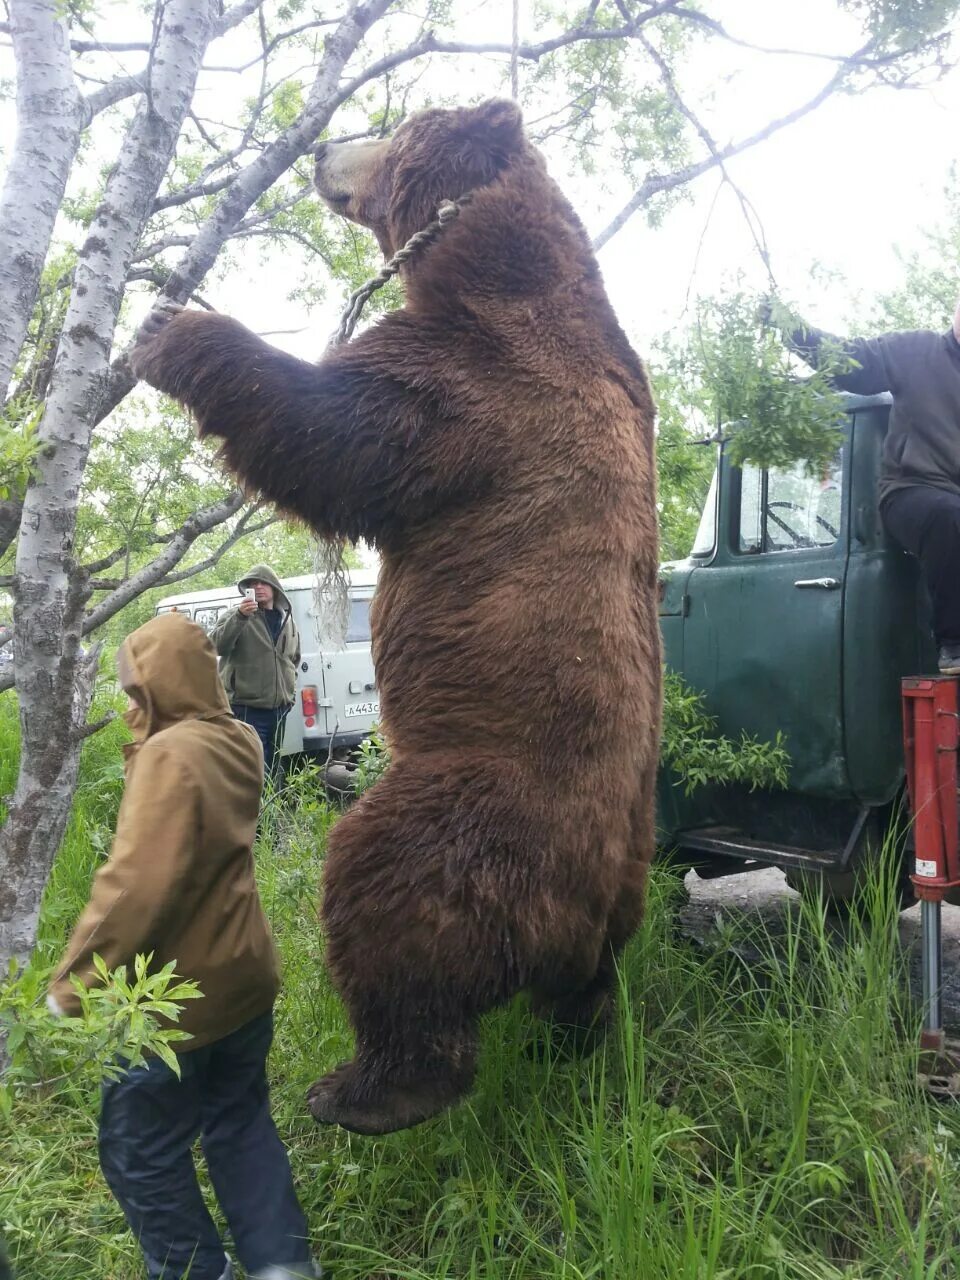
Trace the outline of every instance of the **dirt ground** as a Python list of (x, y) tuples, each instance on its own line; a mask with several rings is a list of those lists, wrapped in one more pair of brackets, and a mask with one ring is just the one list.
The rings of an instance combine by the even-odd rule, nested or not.
[[(680, 913), (679, 924), (681, 930), (704, 940), (715, 924), (718, 911), (725, 918), (759, 913), (774, 933), (786, 913), (796, 909), (799, 896), (786, 885), (783, 872), (770, 868), (714, 880), (702, 880), (692, 871), (686, 876), (685, 885), (690, 897)], [(944, 1022), (955, 1032), (960, 1031), (960, 907), (945, 905), (942, 909), (942, 924), (944, 967)], [(920, 947), (921, 928), (919, 907), (914, 907), (901, 914), (900, 936), (911, 957), (911, 985), (918, 999), (921, 991)]]

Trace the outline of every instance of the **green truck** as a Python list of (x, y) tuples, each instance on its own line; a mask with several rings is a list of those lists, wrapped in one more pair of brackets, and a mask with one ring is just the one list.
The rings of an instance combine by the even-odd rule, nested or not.
[(883, 842), (905, 803), (900, 697), (900, 677), (937, 670), (928, 603), (916, 562), (889, 539), (880, 522), (877, 499), (882, 444), (889, 417), (890, 397), (846, 397), (840, 428), (842, 442), (833, 465), (810, 477), (802, 465), (781, 469), (732, 466), (723, 447), (689, 558), (662, 566), (660, 616), (666, 664), (702, 694), (720, 732), (736, 739), (744, 732), (769, 741), (782, 731), (791, 761), (788, 787), (778, 791), (732, 786), (703, 786), (688, 794), (666, 770), (659, 780), (658, 811), (660, 846), (708, 878), (770, 864), (786, 869), (789, 883), (839, 900), (852, 896), (858, 868), (882, 846), (896, 856), (904, 901), (910, 901), (908, 839)]

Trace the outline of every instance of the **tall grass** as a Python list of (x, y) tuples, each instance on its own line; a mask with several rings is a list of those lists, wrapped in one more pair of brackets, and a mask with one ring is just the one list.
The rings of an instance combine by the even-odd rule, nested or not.
[[(823, 1280), (937, 1280), (960, 1273), (960, 1125), (952, 1113), (936, 1111), (914, 1087), (914, 1023), (889, 886), (873, 885), (868, 913), (836, 932), (815, 908), (790, 902), (774, 930), (748, 912), (721, 923), (697, 948), (675, 930), (675, 879), (654, 876), (646, 923), (623, 958), (617, 1021), (603, 1052), (588, 1060), (539, 1059), (527, 1050), (536, 1027), (521, 1000), (485, 1019), (477, 1085), (466, 1105), (415, 1130), (373, 1140), (315, 1127), (302, 1102), (309, 1082), (351, 1053), (350, 1030), (325, 976), (316, 897), (325, 840), (336, 814), (304, 782), (268, 808), (258, 850), (262, 895), (276, 932), (286, 973), (272, 1062), (275, 1116), (289, 1146), (317, 1255), (339, 1280)], [(27, 1280), (131, 1280), (142, 1275), (136, 1249), (95, 1167), (96, 1092), (73, 1087), (49, 1097), (21, 1097), (0, 1129), (0, 1220)], [(103, 741), (85, 757), (77, 806), (44, 909), (45, 948), (59, 946), (107, 839), (117, 796), (115, 742)]]

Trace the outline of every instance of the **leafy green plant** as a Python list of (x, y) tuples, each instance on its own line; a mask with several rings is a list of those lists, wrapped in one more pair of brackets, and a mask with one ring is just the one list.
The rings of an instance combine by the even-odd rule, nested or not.
[(736, 424), (729, 447), (731, 461), (738, 467), (749, 461), (761, 467), (787, 467), (801, 460), (812, 475), (831, 462), (839, 445), (838, 420), (842, 412), (842, 401), (830, 382), (831, 376), (849, 367), (849, 360), (838, 352), (829, 352), (818, 369), (800, 377), (782, 338), (799, 324), (788, 308), (775, 303), (768, 324), (762, 318), (763, 303), (758, 299), (738, 292), (728, 298), (708, 304), (701, 325), (706, 380), (718, 420)]
[(801, 371), (782, 338), (801, 324), (788, 307), (738, 290), (702, 302), (698, 323), (680, 346), (664, 346), (664, 372), (670, 377), (674, 411), (686, 412), (688, 419), (713, 429), (722, 424), (730, 459), (738, 467), (750, 462), (760, 467), (787, 467), (802, 461), (810, 474), (817, 474), (835, 457), (840, 441), (838, 422), (842, 413), (842, 400), (831, 384), (831, 377), (850, 367), (850, 359), (838, 351), (828, 352), (817, 371)]
[(202, 998), (197, 983), (177, 978), (174, 961), (151, 973), (151, 956), (137, 955), (129, 973), (124, 966), (110, 972), (100, 956), (94, 956), (93, 964), (100, 982), (89, 989), (73, 976), (70, 981), (80, 1000), (79, 1017), (56, 1017), (47, 1007), (45, 998), (52, 972), (49, 967), (31, 966), (18, 973), (14, 964), (0, 989), (0, 1041), (9, 1060), (0, 1089), (0, 1113), (9, 1116), (16, 1092), (28, 1087), (48, 1091), (75, 1077), (118, 1078), (128, 1067), (141, 1065), (148, 1054), (161, 1058), (178, 1076), (179, 1069), (174, 1046), (190, 1036), (175, 1026), (185, 1001)]
[(708, 784), (741, 783), (753, 790), (757, 788), (772, 789), (786, 787), (790, 760), (784, 736), (778, 731), (774, 742), (763, 742), (744, 732), (735, 740), (716, 733), (716, 719), (706, 712), (703, 695), (686, 684), (678, 674), (668, 671), (664, 675), (663, 724), (661, 742), (661, 764), (670, 770), (688, 794), (698, 787)]
[(354, 788), (357, 794), (361, 794), (376, 782), (389, 766), (390, 754), (388, 747), (376, 726), (372, 730), (370, 736), (363, 740), (358, 750), (357, 767), (353, 776)]
[(10, 405), (0, 416), (0, 499), (19, 498), (23, 496), (30, 479), (39, 447), (37, 439), (37, 430), (43, 410), (42, 404), (21, 405)]

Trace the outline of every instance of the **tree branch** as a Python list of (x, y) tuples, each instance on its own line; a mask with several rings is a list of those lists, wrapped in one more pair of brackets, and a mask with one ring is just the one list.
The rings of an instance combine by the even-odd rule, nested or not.
[[(337, 95), (337, 106), (348, 100), (364, 85), (400, 65), (428, 54), (484, 54), (497, 53), (512, 56), (513, 44), (501, 42), (467, 42), (438, 40), (433, 31), (427, 31), (422, 37), (407, 47), (370, 64), (353, 79), (342, 86)], [(572, 44), (592, 41), (607, 42), (632, 38), (642, 26), (674, 10), (679, 0), (660, 0), (639, 12), (621, 27), (608, 28), (591, 26), (583, 23), (565, 32), (538, 43), (521, 43), (517, 49), (517, 57), (526, 61), (539, 62), (545, 55)]]
[(244, 0), (225, 11), (215, 25), (213, 39), (217, 39), (240, 24), (246, 19), (261, 8), (263, 0)]
[[(793, 111), (775, 119), (759, 130), (738, 142), (730, 143), (705, 157), (669, 174), (649, 176), (622, 210), (593, 240), (593, 248), (598, 251), (623, 227), (632, 215), (658, 195), (690, 182), (733, 157), (755, 146), (814, 111), (828, 98), (843, 86), (852, 64), (844, 63), (818, 93)], [(873, 45), (872, 41), (854, 56), (854, 60)]]
[(99, 90), (82, 98), (84, 115), (83, 124), (85, 128), (95, 116), (107, 108), (144, 90), (146, 69), (137, 75), (118, 77)]
[(270, 527), (279, 521), (279, 517), (274, 515), (254, 525), (245, 525), (247, 521), (257, 508), (251, 508), (240, 521), (232, 534), (207, 558), (178, 573), (170, 574), (153, 584), (154, 588), (167, 587), (189, 579), (215, 566), (227, 551), (244, 537), (251, 536)]
[[(238, 488), (225, 498), (191, 515), (170, 538), (164, 550), (89, 610), (82, 624), (82, 634), (86, 636), (106, 622), (128, 603), (150, 588), (160, 584), (180, 561), (198, 537), (225, 521), (238, 511), (245, 501), (245, 494)], [(226, 545), (233, 545), (229, 539)]]
[(852, 55), (832, 54), (811, 50), (760, 45), (734, 35), (725, 28), (722, 23), (697, 10), (682, 7), (678, 4), (673, 12), (676, 17), (700, 26), (720, 38), (738, 47), (767, 55), (795, 57), (826, 61), (849, 67), (855, 66), (870, 69), (882, 69), (920, 51), (923, 46), (922, 42), (908, 49), (898, 49), (872, 58), (864, 52)]
[(332, 25), (336, 25), (340, 18), (317, 19), (280, 33), (262, 45), (261, 53), (240, 66), (206, 65), (202, 68), (205, 72), (242, 73), (254, 66), (258, 63), (267, 59), (270, 53), (282, 43), (310, 30)]
[(694, 128), (721, 171), (724, 181), (729, 185), (736, 195), (756, 249), (765, 267), (772, 287), (776, 290), (776, 285), (767, 244), (752, 204), (738, 184), (733, 179), (713, 137), (695, 113), (684, 102), (670, 68), (662, 56), (645, 35), (641, 34), (639, 40), (659, 71), (669, 98), (679, 112)]

